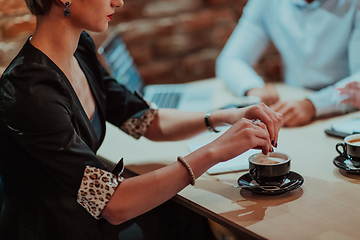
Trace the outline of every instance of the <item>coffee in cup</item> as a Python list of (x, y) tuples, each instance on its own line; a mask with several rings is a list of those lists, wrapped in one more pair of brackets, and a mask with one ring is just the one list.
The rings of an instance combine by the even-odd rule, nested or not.
[(286, 154), (276, 152), (272, 152), (267, 155), (260, 153), (255, 154), (249, 157), (249, 173), (252, 178), (260, 185), (264, 185), (269, 186), (269, 185), (276, 186), (282, 184), (287, 177), (290, 171), (290, 161), (291, 161), (290, 157)]
[[(356, 162), (360, 162), (360, 134), (353, 134), (344, 138), (344, 143), (337, 143), (335, 149), (336, 147), (336, 151), (342, 156), (346, 158)], [(338, 148), (342, 147), (342, 151)]]
[(355, 138), (357, 139), (349, 140), (348, 142), (355, 145), (360, 146), (360, 138)]

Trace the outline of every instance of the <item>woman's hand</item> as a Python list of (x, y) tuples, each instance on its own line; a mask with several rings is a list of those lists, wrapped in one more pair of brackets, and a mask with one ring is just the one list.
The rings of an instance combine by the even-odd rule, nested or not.
[(248, 119), (258, 119), (266, 125), (267, 131), (268, 131), (270, 135), (270, 139), (273, 146), (276, 146), (277, 144), (278, 137), (278, 133), (280, 129), (283, 125), (283, 118), (282, 114), (276, 112), (271, 109), (266, 105), (263, 103), (261, 103), (256, 105), (245, 108), (245, 113), (244, 117)]
[(214, 127), (219, 126), (226, 124), (234, 125), (238, 121), (242, 118), (246, 118), (250, 120), (259, 120), (265, 124), (266, 128), (269, 133), (271, 142), (273, 146), (276, 146), (278, 137), (278, 133), (280, 129), (283, 125), (283, 119), (282, 115), (274, 111), (267, 106), (263, 102), (255, 105), (243, 108), (236, 108), (214, 111), (211, 116), (212, 123), (214, 123)]
[(212, 142), (205, 146), (210, 151), (214, 153), (214, 164), (221, 161), (226, 161), (235, 157), (250, 149), (261, 148), (263, 153), (266, 154), (273, 151), (272, 144), (271, 145), (270, 135), (266, 126), (263, 122), (258, 121), (254, 121), (244, 118), (243, 118), (238, 121), (232, 126), (224, 133)]

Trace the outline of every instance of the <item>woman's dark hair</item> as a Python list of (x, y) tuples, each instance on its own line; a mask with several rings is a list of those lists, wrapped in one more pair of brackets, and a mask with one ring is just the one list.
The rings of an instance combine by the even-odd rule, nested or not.
[(46, 15), (50, 10), (54, 1), (55, 0), (25, 0), (27, 6), (31, 13), (36, 16), (39, 15)]

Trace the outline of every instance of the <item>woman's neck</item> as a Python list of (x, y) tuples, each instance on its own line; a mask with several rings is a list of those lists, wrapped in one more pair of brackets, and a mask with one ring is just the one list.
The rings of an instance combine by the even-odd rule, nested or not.
[(40, 50), (45, 54), (58, 65), (65, 65), (71, 64), (72, 59), (78, 45), (79, 38), (82, 30), (80, 29), (75, 30), (70, 28), (66, 23), (66, 19), (60, 19), (45, 17), (37, 16), (37, 24), (35, 32), (31, 39), (31, 44)]

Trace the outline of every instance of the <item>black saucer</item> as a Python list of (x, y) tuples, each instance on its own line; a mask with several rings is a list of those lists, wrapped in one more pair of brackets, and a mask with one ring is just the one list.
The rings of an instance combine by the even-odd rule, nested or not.
[[(252, 178), (249, 173), (247, 173), (241, 176), (238, 180), (238, 184), (241, 188), (241, 186), (246, 186), (243, 188), (257, 194), (268, 195), (276, 195), (283, 194), (298, 188), (303, 184), (304, 180), (302, 176), (297, 173), (290, 171), (288, 176), (285, 180), (284, 183), (285, 187), (284, 188), (276, 189), (271, 189), (271, 190), (261, 188)], [(288, 187), (286, 187), (286, 183), (287, 183), (293, 180), (298, 180), (294, 184)]]
[(350, 173), (356, 174), (360, 174), (360, 165), (359, 163), (359, 167), (354, 166), (354, 165), (351, 161), (351, 160), (343, 156), (340, 155), (336, 157), (333, 160), (334, 165), (338, 167), (339, 168), (343, 169)]

